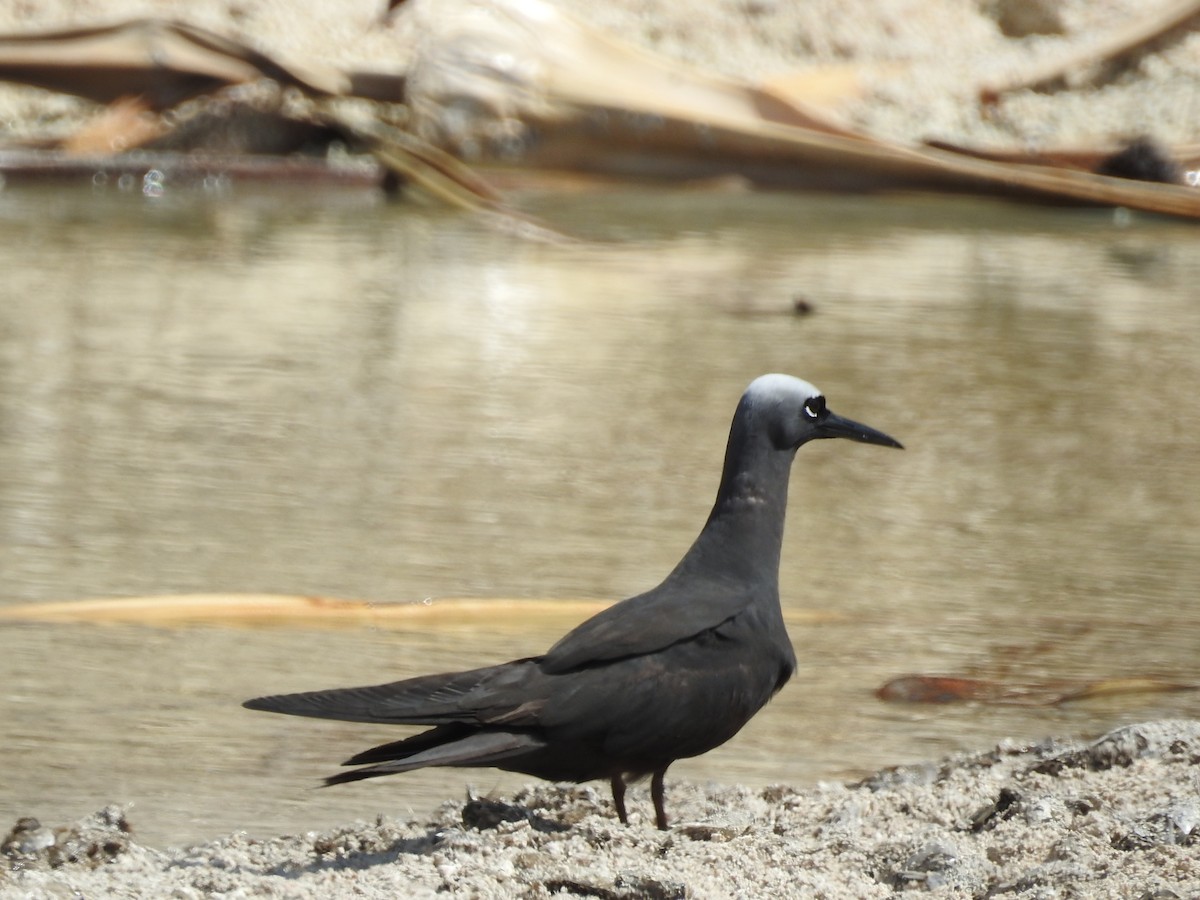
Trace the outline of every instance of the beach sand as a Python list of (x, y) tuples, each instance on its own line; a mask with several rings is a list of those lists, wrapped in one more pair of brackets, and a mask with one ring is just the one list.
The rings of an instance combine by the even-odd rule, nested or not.
[(1090, 744), (1052, 739), (1030, 747), (1006, 745), (940, 762), (886, 770), (855, 784), (724, 788), (668, 781), (668, 808), (675, 822), (667, 833), (654, 829), (645, 791), (633, 791), (630, 826), (618, 824), (602, 786), (533, 786), (511, 797), (448, 802), (428, 822), (382, 817), (329, 831), (258, 840), (234, 833), (197, 846), (156, 850), (137, 843), (137, 825), (116, 805), (63, 829), (26, 820), (6, 839), (0, 860), (0, 898), (123, 897), (417, 898), (421, 897), (532, 898), (562, 895), (599, 898), (884, 897), (910, 889), (932, 897), (994, 897), (1183, 898), (1200, 896), (1200, 722), (1176, 719), (1120, 728)]

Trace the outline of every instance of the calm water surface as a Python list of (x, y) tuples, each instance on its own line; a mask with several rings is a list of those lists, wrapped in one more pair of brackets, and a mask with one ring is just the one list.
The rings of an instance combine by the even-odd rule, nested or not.
[[(219, 198), (182, 190), (158, 198), (21, 188), (0, 193), (0, 603), (199, 592), (274, 592), (397, 601), (451, 596), (616, 599), (655, 585), (688, 546), (712, 503), (730, 415), (744, 385), (763, 371), (788, 371), (821, 385), (834, 409), (896, 435), (905, 453), (833, 441), (803, 448), (796, 463), (781, 582), (801, 666), (788, 688), (729, 745), (671, 769), (676, 780), (804, 784), (1014, 739), (1097, 732), (1141, 718), (1200, 714), (1197, 693), (1131, 695), (1052, 708), (887, 706), (872, 695), (885, 680), (906, 673), (947, 673), (1019, 680), (1153, 675), (1195, 682), (1200, 634), (1200, 260), (1195, 226), (1097, 213), (939, 201), (767, 197), (639, 190), (526, 199), (527, 207), (589, 241), (559, 245), (526, 241), (466, 217), (384, 202), (375, 195), (240, 190)], [(506, 791), (525, 779), (487, 771), (432, 771), (322, 792), (311, 787), (341, 759), (397, 731), (250, 713), (237, 704), (260, 693), (380, 681), (541, 652), (570, 624), (551, 612), (441, 631), (11, 626), (0, 627), (0, 829), (25, 814), (56, 825), (113, 801), (128, 803), (141, 838), (163, 845), (244, 829), (262, 835), (411, 810), (420, 815), (466, 788)], [(815, 311), (794, 315), (797, 296)]]

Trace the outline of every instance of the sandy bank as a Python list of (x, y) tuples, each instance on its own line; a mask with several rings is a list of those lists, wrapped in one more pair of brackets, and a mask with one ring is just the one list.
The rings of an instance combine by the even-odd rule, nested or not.
[(243, 897), (500, 897), (698, 898), (788, 896), (847, 898), (887, 897), (900, 890), (918, 890), (931, 897), (1191, 897), (1200, 889), (1200, 721), (1175, 719), (1121, 728), (1092, 743), (1052, 740), (1026, 747), (1004, 746), (935, 763), (883, 771), (859, 783), (749, 790), (670, 782), (668, 800), (676, 824), (666, 834), (651, 828), (645, 791), (633, 793), (634, 824), (622, 828), (611, 814), (606, 793), (593, 788), (530, 787), (512, 798), (447, 803), (431, 821), (403, 821), (386, 817), (325, 832), (256, 840), (234, 834), (202, 845), (161, 851), (142, 846), (118, 806), (66, 828), (50, 829), (27, 821), (6, 840), (0, 872), (0, 898), (44, 898), (72, 896)]

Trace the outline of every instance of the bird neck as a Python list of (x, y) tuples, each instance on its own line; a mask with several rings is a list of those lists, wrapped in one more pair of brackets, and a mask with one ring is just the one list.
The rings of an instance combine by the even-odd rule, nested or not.
[(788, 484), (794, 451), (778, 450), (765, 439), (752, 440), (748, 435), (739, 435), (736, 428), (730, 440), (717, 497), (706, 524), (678, 568), (692, 574), (699, 571), (745, 582), (767, 581), (777, 589), (780, 555), (786, 515)]

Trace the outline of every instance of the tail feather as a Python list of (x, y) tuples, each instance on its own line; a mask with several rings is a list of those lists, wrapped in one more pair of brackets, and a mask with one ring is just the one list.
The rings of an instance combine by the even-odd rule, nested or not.
[(442, 725), (409, 737), (377, 746), (361, 752), (341, 763), (344, 766), (353, 766), (364, 765), (407, 758), (423, 751), (455, 742), (469, 736), (476, 731), (472, 727), (455, 723), (450, 725)]
[(246, 701), (242, 704), (245, 708), (299, 716), (369, 723), (398, 724), (438, 724), (446, 719), (435, 717), (418, 706), (422, 698), (407, 696), (391, 689), (404, 683), (396, 685), (335, 689), (260, 697)]
[[(323, 782), (328, 786), (399, 773), (430, 766), (489, 766), (542, 749), (547, 745), (544, 740), (530, 733), (497, 731), (473, 731), (457, 737), (462, 731), (452, 727), (448, 729), (437, 728), (409, 739), (379, 746), (353, 757), (344, 764), (351, 765), (377, 760), (375, 765), (331, 776)], [(440, 731), (445, 742), (431, 743)]]
[(532, 660), (521, 660), (508, 664), (463, 672), (423, 676), (387, 684), (267, 696), (251, 699), (242, 704), (246, 708), (300, 716), (369, 723), (431, 725), (454, 723), (483, 723), (521, 707), (529, 697), (529, 681), (541, 675)]

